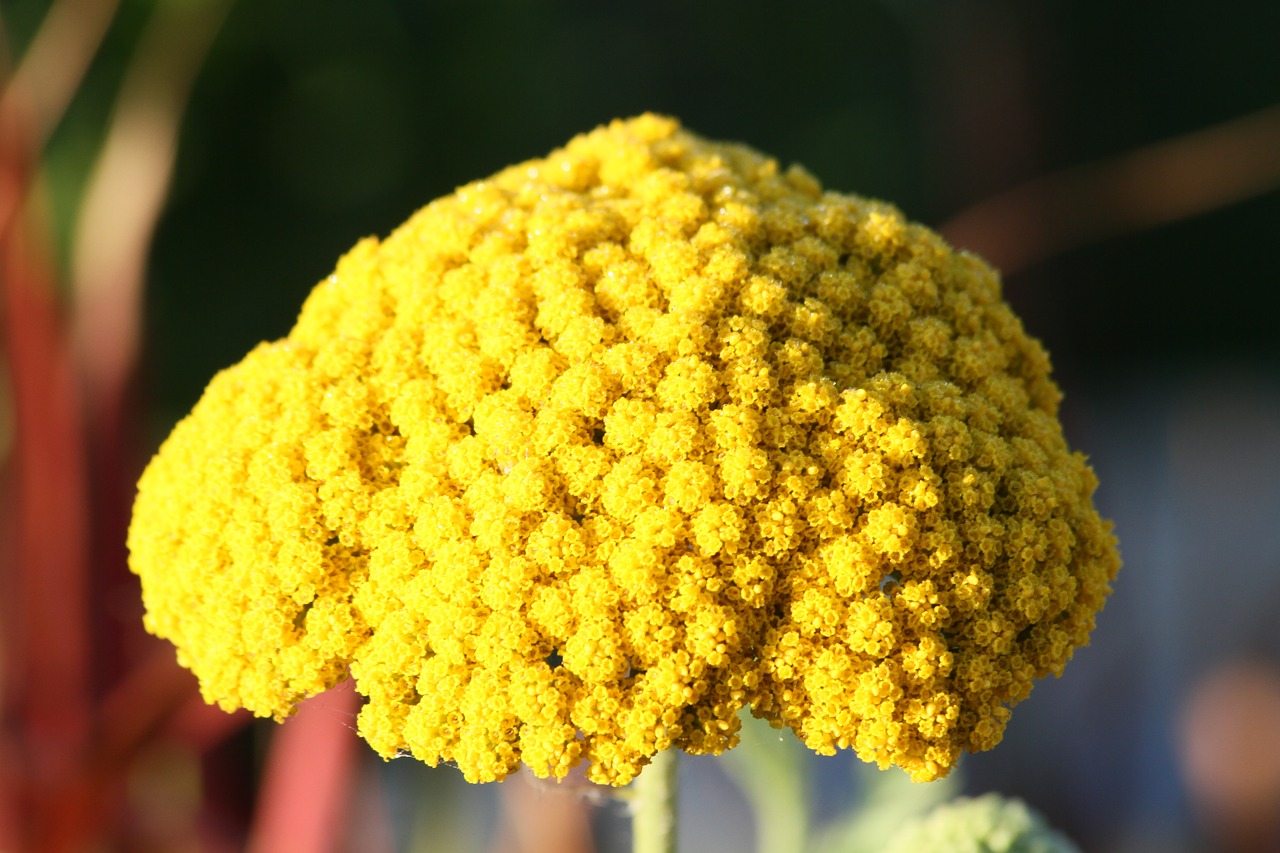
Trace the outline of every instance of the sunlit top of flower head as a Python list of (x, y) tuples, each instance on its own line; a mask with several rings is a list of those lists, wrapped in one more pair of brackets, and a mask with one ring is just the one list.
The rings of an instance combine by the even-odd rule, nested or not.
[(364, 239), (310, 295), (293, 330), (217, 376), (142, 476), (130, 537), (131, 567), (141, 576), (149, 630), (172, 641), (209, 700), (281, 719), (302, 699), (351, 676), (365, 698), (358, 729), (379, 753), (455, 763), (471, 781), (500, 779), (525, 762), (536, 774), (561, 776), (582, 760), (596, 781), (625, 784), (661, 749), (717, 754), (736, 743), (737, 713), (746, 705), (824, 754), (842, 747), (925, 780), (946, 774), (961, 752), (996, 745), (1012, 706), (1086, 641), (1118, 565), (1113, 539), (1091, 504), (1094, 474), (1064, 443), (1046, 355), (1003, 302), (995, 273), (884, 204), (824, 191), (813, 177), (743, 147), (709, 142), (649, 114), (580, 136), (545, 159), (520, 164), (426, 206), (386, 240)]

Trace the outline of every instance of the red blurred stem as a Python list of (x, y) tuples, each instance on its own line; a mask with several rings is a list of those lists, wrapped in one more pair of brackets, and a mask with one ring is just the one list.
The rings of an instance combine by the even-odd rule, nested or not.
[(50, 799), (44, 818), (34, 829), (34, 849), (49, 851), (73, 851), (85, 849), (106, 821), (106, 813), (132, 760), (145, 745), (153, 740), (164, 725), (195, 692), (195, 681), (191, 674), (177, 666), (170, 649), (157, 644), (156, 650), (112, 690), (100, 707), (94, 739), (74, 776), (66, 780)]
[[(7, 849), (32, 849), (36, 827), (47, 815), (51, 792), (71, 778), (79, 754), (86, 744), (90, 719), (87, 646), (87, 491), (81, 415), (66, 323), (53, 285), (54, 275), (43, 233), (23, 211), (42, 141), (67, 101), (58, 93), (78, 80), (104, 29), (87, 20), (69, 52), (63, 54), (57, 80), (35, 73), (52, 54), (45, 26), (37, 38), (34, 65), (27, 60), (5, 86), (0, 99), (0, 320), (15, 417), (14, 453), (5, 468), (6, 510), (12, 514), (4, 533), (12, 535), (5, 557), (12, 570), (4, 574), (0, 602), (4, 688), (0, 710), (4, 726), (0, 750), (0, 841)], [(78, 3), (59, 2), (47, 20), (71, 21), (62, 11)], [(68, 36), (72, 30), (59, 24), (51, 29)]]
[(348, 681), (301, 704), (296, 714), (274, 732), (264, 772), (249, 849), (258, 853), (287, 850), (293, 853), (327, 853), (334, 850), (341, 839), (357, 741), (354, 728), (359, 701), (352, 683)]
[[(18, 498), (16, 593), (4, 596), (9, 606), (4, 621), (10, 632), (6, 640), (6, 716), (16, 716), (26, 740), (19, 748), (34, 791), (42, 790), (67, 774), (85, 743), (90, 715), (88, 672), (88, 582), (86, 461), (75, 372), (64, 317), (54, 293), (48, 257), (21, 217), (11, 217), (0, 233), (0, 284), (3, 288), (3, 320), (16, 416), (14, 468)], [(14, 126), (5, 127), (2, 159), (6, 186), (23, 186), (22, 159)]]
[(109, 812), (132, 763), (139, 753), (158, 740), (175, 740), (204, 756), (249, 722), (248, 712), (227, 713), (201, 700), (193, 675), (177, 665), (169, 645), (155, 641), (152, 652), (110, 691), (99, 707), (94, 738), (75, 775), (50, 796), (50, 805), (31, 834), (35, 848), (44, 851), (76, 851), (86, 849), (109, 822)]
[[(195, 695), (193, 678), (174, 664), (171, 648), (158, 648), (137, 666), (92, 670), (116, 685), (99, 705), (89, 673), (93, 653), (121, 663), (140, 649), (102, 648), (88, 604), (93, 576), (108, 583), (114, 556), (123, 574), (121, 543), (128, 513), (124, 482), (133, 478), (124, 453), (124, 395), (132, 369), (143, 263), (171, 172), (177, 126), (192, 80), (227, 9), (226, 0), (160, 7), (135, 58), (77, 236), (80, 263), (78, 326), (104, 332), (88, 335), (87, 362), (101, 368), (92, 349), (102, 347), (109, 371), (91, 370), (94, 413), (86, 418), (68, 324), (47, 245), (47, 221), (27, 208), (42, 145), (64, 112), (117, 9), (118, 0), (57, 0), (0, 97), (0, 315), (16, 423), (5, 511), (12, 512), (10, 558), (16, 569), (2, 580), (14, 587), (0, 592), (0, 653), (4, 654), (3, 733), (0, 743), (0, 848), (54, 851), (86, 849), (101, 832), (135, 755), (158, 736), (187, 737), (209, 747), (244, 722), (244, 716), (177, 714)], [(86, 437), (96, 437), (98, 501), (92, 500)], [(147, 192), (138, 194), (138, 155), (146, 159)], [(119, 215), (119, 200), (140, 200), (125, 218)], [(102, 541), (91, 550), (92, 521), (97, 520)], [(106, 304), (125, 306), (124, 323), (118, 310), (102, 310)]]

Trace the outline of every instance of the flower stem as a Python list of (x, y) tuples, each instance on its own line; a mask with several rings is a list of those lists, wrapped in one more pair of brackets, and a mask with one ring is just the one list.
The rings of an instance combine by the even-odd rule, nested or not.
[(633, 853), (675, 853), (676, 847), (677, 758), (678, 749), (668, 748), (655, 754), (650, 763), (636, 778), (632, 814)]

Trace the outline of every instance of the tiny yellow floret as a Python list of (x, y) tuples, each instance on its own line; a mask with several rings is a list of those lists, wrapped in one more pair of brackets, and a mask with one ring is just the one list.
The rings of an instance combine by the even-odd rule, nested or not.
[(664, 117), (645, 115), (584, 134), (544, 160), (524, 162), (427, 205), (387, 239), (361, 241), (312, 292), (293, 331), (216, 376), (191, 414), (178, 424), (142, 477), (129, 537), (131, 568), (141, 577), (148, 630), (172, 641), (209, 701), (282, 720), (303, 699), (351, 677), (365, 700), (358, 729), (380, 754), (456, 764), (470, 781), (500, 780), (524, 762), (536, 775), (561, 777), (583, 760), (593, 781), (625, 785), (661, 749), (716, 754), (735, 745), (744, 706), (825, 754), (843, 748), (926, 781), (946, 774), (962, 752), (998, 743), (1012, 707), (1086, 642), (1119, 565), (1114, 536), (1093, 507), (1094, 473), (1063, 439), (1047, 357), (1003, 301), (997, 274), (885, 204), (823, 190), (813, 177), (738, 145), (707, 142)]

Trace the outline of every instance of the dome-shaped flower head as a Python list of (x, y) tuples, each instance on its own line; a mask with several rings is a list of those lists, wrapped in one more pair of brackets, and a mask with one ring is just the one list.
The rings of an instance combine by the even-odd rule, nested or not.
[(1003, 300), (995, 272), (883, 204), (823, 190), (814, 177), (740, 146), (704, 141), (669, 119), (648, 115), (584, 134), (546, 158), (512, 167), (427, 205), (385, 240), (364, 239), (310, 295), (292, 332), (218, 375), (142, 475), (130, 533), (131, 565), (142, 581), (149, 630), (172, 641), (211, 702), (276, 718), (350, 675), (365, 698), (358, 729), (379, 753), (455, 763), (472, 782), (500, 779), (525, 762), (539, 776), (561, 776), (584, 760), (594, 781), (625, 784), (661, 749), (716, 754), (734, 745), (741, 708), (790, 729), (820, 754), (844, 748), (925, 781), (946, 774), (961, 753), (997, 744), (1012, 706), (1086, 641), (1119, 564), (1112, 536), (1090, 502), (1096, 479), (1062, 436), (1048, 360)]

